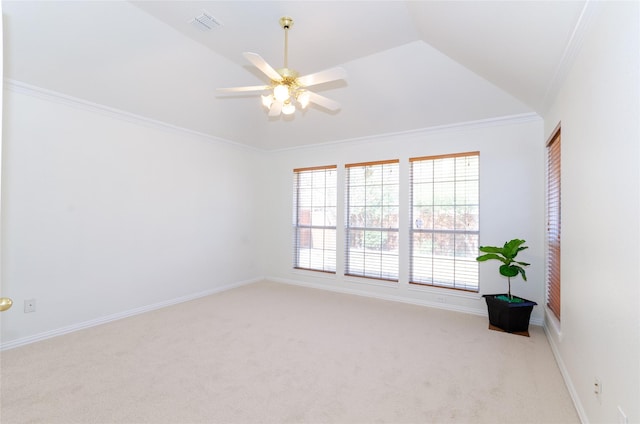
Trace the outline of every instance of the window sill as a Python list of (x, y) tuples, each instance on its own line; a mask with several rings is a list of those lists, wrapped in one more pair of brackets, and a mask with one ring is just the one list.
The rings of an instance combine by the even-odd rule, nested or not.
[(336, 281), (337, 279), (337, 275), (335, 272), (319, 271), (310, 270), (299, 268), (292, 268), (292, 274), (302, 275), (307, 276), (311, 276), (311, 277), (324, 279)]
[(562, 342), (563, 336), (561, 326), (561, 322), (557, 319), (555, 315), (549, 308), (545, 306), (545, 326), (547, 329), (558, 342)]
[(399, 286), (399, 282), (380, 279), (371, 278), (354, 276), (350, 275), (344, 275), (343, 279), (345, 283), (353, 283), (370, 286), (375, 286), (389, 288), (397, 289)]
[(479, 292), (474, 292), (455, 289), (451, 289), (446, 287), (433, 286), (429, 286), (416, 284), (409, 284), (408, 290), (417, 292), (426, 293), (438, 296), (456, 297), (466, 299), (480, 300), (482, 297)]

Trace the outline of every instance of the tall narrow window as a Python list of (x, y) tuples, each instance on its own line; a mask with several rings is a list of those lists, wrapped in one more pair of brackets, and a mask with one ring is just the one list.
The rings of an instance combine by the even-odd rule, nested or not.
[(332, 166), (296, 169), (294, 171), (294, 268), (336, 273), (336, 210), (337, 194), (336, 190), (337, 178), (337, 166)]
[(451, 155), (411, 158), (411, 230), (410, 283), (443, 287), (473, 291), (479, 291), (477, 258), (479, 238), (479, 152), (472, 152)]
[(345, 274), (394, 281), (398, 281), (398, 254), (399, 160), (363, 163), (346, 165), (346, 255)]
[(547, 305), (559, 320), (560, 318), (561, 301), (560, 266), (561, 201), (561, 133), (559, 127), (547, 145), (547, 202), (546, 206), (547, 212), (547, 265), (546, 273), (547, 295)]

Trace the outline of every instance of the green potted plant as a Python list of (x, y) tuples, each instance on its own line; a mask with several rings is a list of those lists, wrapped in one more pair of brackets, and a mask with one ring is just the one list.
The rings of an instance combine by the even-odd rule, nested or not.
[(529, 263), (515, 260), (519, 252), (528, 248), (524, 246), (525, 240), (513, 239), (505, 243), (503, 247), (489, 246), (480, 246), (479, 250), (484, 253), (475, 259), (480, 262), (491, 260), (497, 260), (501, 262), (499, 270), (500, 275), (507, 277), (508, 285), (508, 292), (504, 294), (483, 295), (487, 304), (490, 324), (510, 333), (528, 331), (530, 316), (533, 308), (537, 303), (511, 294), (511, 278), (521, 275), (525, 282), (527, 279), (524, 267), (529, 266)]

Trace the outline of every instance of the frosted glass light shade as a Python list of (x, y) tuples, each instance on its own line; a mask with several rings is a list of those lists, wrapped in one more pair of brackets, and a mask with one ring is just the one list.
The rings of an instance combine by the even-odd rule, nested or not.
[(307, 91), (303, 91), (297, 96), (298, 101), (303, 109), (307, 107), (309, 103), (310, 99), (310, 96), (308, 92)]
[(281, 102), (283, 102), (289, 98), (289, 90), (288, 86), (280, 84), (281, 85), (277, 85), (274, 89), (274, 93), (273, 95), (275, 99)]
[(295, 111), (295, 107), (294, 105), (290, 103), (287, 103), (283, 105), (282, 109), (282, 113), (285, 115), (290, 115), (294, 113)]
[(262, 103), (267, 109), (270, 109), (271, 106), (274, 100), (274, 99), (273, 95), (261, 95)]

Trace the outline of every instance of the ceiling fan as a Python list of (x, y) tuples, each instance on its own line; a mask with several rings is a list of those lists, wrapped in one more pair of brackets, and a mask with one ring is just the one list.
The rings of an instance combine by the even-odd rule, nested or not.
[(336, 111), (340, 109), (340, 103), (308, 90), (307, 87), (342, 79), (346, 79), (346, 71), (339, 67), (333, 68), (299, 77), (298, 71), (288, 68), (288, 31), (293, 25), (293, 19), (289, 17), (283, 17), (278, 21), (285, 32), (284, 45), (284, 68), (274, 69), (259, 54), (248, 52), (243, 53), (244, 57), (266, 75), (270, 80), (270, 85), (248, 86), (216, 89), (220, 92), (259, 92), (269, 90), (271, 92), (261, 96), (263, 105), (268, 109), (268, 116), (290, 115), (294, 113), (297, 105), (303, 109), (307, 107), (309, 103), (314, 103), (330, 111)]

